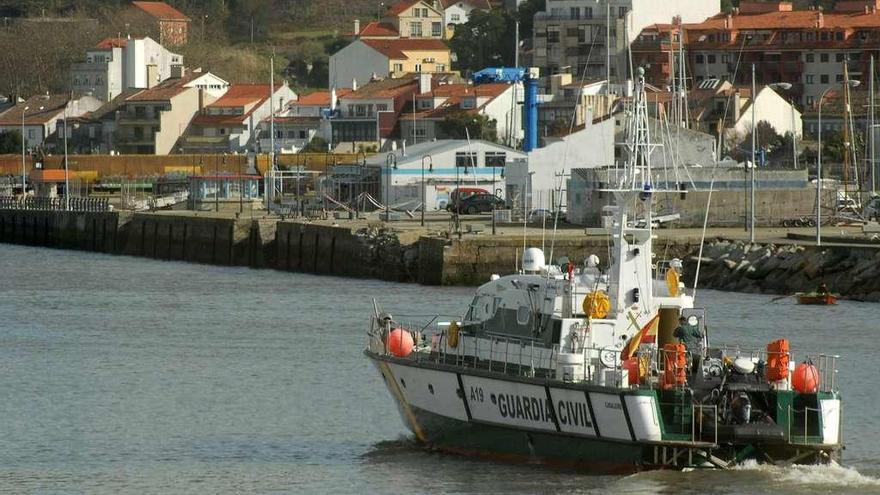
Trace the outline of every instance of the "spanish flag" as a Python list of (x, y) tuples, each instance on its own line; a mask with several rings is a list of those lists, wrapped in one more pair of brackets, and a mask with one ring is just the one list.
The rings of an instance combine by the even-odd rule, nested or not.
[(654, 343), (656, 340), (657, 332), (659, 324), (659, 313), (651, 318), (641, 330), (628, 341), (621, 354), (621, 359), (623, 360), (628, 359), (634, 355), (641, 343)]

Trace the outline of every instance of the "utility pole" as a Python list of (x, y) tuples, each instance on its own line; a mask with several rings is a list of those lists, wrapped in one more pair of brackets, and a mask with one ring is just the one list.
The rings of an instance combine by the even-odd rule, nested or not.
[(871, 187), (872, 195), (876, 194), (876, 172), (875, 157), (876, 153), (875, 142), (875, 113), (874, 100), (875, 96), (874, 91), (874, 57), (872, 53), (870, 60), (869, 92), (870, 110), (869, 116), (870, 118), (870, 123), (869, 127), (870, 131), (869, 138), (870, 152), (869, 159), (871, 179)]
[(65, 104), (64, 115), (64, 158), (65, 180), (65, 189), (64, 193), (65, 201), (65, 210), (70, 211), (70, 204), (69, 199), (70, 195), (69, 182), (68, 155), (68, 117), (67, 106), (69, 105), (69, 101)]

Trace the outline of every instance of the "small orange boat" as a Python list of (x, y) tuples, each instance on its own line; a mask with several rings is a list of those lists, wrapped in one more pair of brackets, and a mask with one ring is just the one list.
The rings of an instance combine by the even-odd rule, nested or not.
[(809, 305), (832, 305), (837, 304), (837, 297), (830, 293), (822, 293), (814, 292), (812, 293), (796, 293), (798, 304)]

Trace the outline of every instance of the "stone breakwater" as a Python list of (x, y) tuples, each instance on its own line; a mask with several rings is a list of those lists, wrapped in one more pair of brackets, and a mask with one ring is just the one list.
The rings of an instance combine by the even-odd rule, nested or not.
[[(880, 246), (808, 246), (792, 244), (752, 244), (747, 242), (718, 239), (707, 243), (703, 250), (699, 276), (699, 287), (730, 291), (752, 293), (772, 293), (784, 295), (815, 290), (821, 283), (825, 283), (830, 291), (846, 299), (880, 302)], [(691, 279), (689, 285), (693, 283), (692, 279), (696, 272), (698, 247), (686, 261), (686, 272)]]

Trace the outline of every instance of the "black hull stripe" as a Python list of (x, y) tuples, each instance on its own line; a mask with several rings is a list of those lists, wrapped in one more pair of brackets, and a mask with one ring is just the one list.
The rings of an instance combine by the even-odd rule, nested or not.
[(459, 385), (459, 388), (461, 392), (461, 396), (468, 420), (473, 421), (472, 415), (470, 410), (469, 405), (467, 398), (467, 392), (464, 387), (462, 378), (460, 374), (456, 373), (456, 377)]
[(589, 411), (591, 418), (596, 438), (601, 438), (601, 435), (598, 423), (594, 412), (591, 398), (589, 392), (584, 391), (584, 393)]
[(621, 403), (624, 415), (627, 425), (631, 440), (636, 441), (634, 430), (627, 406), (627, 402), (625, 399), (625, 394), (619, 394), (619, 399)]
[(562, 431), (559, 423), (558, 416), (558, 411), (556, 411), (555, 406), (550, 391), (550, 387), (547, 385), (544, 386), (547, 399), (546, 399), (550, 405), (550, 410), (552, 414), (552, 419), (555, 425), (557, 433), (561, 433)]

